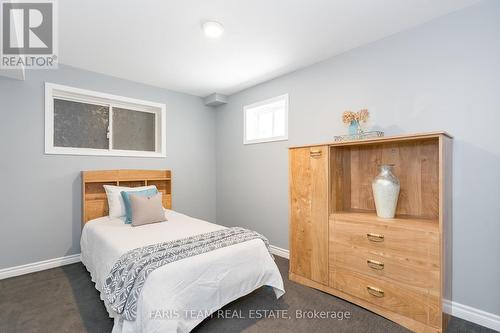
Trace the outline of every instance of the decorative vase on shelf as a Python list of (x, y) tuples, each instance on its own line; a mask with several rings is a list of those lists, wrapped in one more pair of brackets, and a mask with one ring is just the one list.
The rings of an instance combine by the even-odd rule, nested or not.
[(383, 218), (394, 218), (400, 190), (400, 183), (396, 176), (393, 173), (393, 165), (381, 165), (379, 168), (379, 173), (372, 182), (372, 187), (376, 208), (377, 216)]
[(359, 133), (360, 125), (359, 121), (355, 120), (352, 120), (349, 125), (349, 135), (357, 135)]

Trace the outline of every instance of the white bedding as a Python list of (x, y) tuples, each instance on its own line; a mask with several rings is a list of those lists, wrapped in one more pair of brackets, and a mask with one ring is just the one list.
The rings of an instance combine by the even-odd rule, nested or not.
[[(247, 294), (264, 285), (273, 286), (277, 298), (284, 294), (283, 282), (279, 271), (261, 239), (256, 239), (237, 244), (174, 262), (157, 269), (150, 274), (142, 290), (138, 304), (137, 320), (133, 321), (123, 320), (105, 304), (111, 317), (115, 319), (113, 333), (146, 332), (189, 332), (206, 317), (230, 302)], [(166, 210), (167, 222), (135, 227), (125, 224), (122, 219), (105, 217), (87, 222), (82, 232), (81, 243), (82, 261), (90, 273), (97, 289), (101, 292), (104, 281), (117, 259), (129, 250), (147, 245), (191, 236), (225, 228), (218, 225), (190, 217), (170, 210)]]

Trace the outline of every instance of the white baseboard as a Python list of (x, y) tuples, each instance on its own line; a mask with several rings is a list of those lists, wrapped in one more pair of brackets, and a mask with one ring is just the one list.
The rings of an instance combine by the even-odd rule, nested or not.
[(498, 315), (481, 310), (472, 307), (448, 300), (444, 300), (443, 305), (443, 311), (454, 316), (477, 324), (500, 332), (500, 315)]
[(68, 256), (46, 260), (37, 262), (8, 268), (0, 269), (0, 280), (8, 278), (31, 273), (48, 269), (62, 266), (75, 263), (80, 261), (80, 254), (75, 254)]
[(276, 246), (270, 245), (269, 248), (270, 248), (270, 252), (275, 255), (281, 257), (288, 259), (289, 259), (289, 250), (284, 249)]

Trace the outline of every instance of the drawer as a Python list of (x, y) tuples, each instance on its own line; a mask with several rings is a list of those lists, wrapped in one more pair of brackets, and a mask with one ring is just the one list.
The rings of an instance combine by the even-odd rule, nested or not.
[(330, 244), (330, 259), (333, 265), (332, 269), (339, 267), (357, 272), (374, 278), (383, 279), (388, 282), (395, 282), (421, 293), (428, 293), (436, 297), (436, 303), (439, 296), (440, 280), (440, 271), (439, 266), (431, 263), (423, 262), (412, 262), (400, 257), (382, 253), (379, 251), (368, 248), (349, 246), (334, 242)]
[(412, 229), (401, 227), (389, 221), (385, 223), (376, 223), (364, 221), (346, 221), (335, 218), (329, 222), (334, 224), (329, 230), (334, 234), (329, 236), (335, 243), (364, 248), (403, 259), (416, 264), (420, 263), (423, 265), (430, 264), (439, 265), (439, 256), (440, 252), (439, 239), (439, 233), (427, 230)]
[(427, 295), (415, 292), (412, 290), (401, 287), (396, 284), (388, 282), (351, 271), (339, 268), (336, 268), (333, 272), (334, 287), (341, 291), (390, 311), (413, 319), (422, 323), (434, 326), (437, 326), (438, 310), (437, 304), (429, 300)]

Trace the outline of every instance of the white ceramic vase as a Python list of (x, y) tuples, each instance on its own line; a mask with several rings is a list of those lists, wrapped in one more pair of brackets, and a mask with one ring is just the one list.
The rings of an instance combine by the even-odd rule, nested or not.
[(393, 165), (381, 165), (379, 168), (379, 173), (373, 181), (372, 183), (372, 187), (376, 208), (377, 216), (383, 218), (394, 218), (400, 190), (400, 183), (399, 181), (392, 172), (393, 168)]

